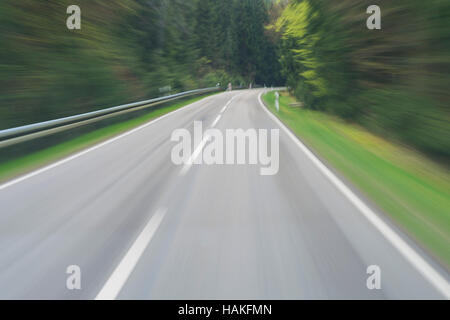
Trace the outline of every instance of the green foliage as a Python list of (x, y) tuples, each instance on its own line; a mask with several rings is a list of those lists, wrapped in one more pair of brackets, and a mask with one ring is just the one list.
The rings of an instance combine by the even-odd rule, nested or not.
[[(450, 232), (450, 215), (448, 209), (450, 205), (450, 173), (447, 168), (425, 158), (420, 153), (391, 142), (369, 132), (360, 126), (343, 121), (337, 117), (322, 112), (309, 110), (304, 108), (295, 108), (288, 106), (296, 100), (282, 92), (280, 98), (280, 111), (276, 112), (274, 91), (262, 96), (268, 108), (311, 148), (337, 170), (388, 214), (411, 236), (436, 257), (443, 265), (450, 266), (449, 236)], [(397, 119), (404, 116), (394, 116), (390, 119), (392, 126), (397, 130)], [(396, 99), (409, 103), (407, 97), (396, 97)], [(373, 92), (373, 96), (384, 97), (381, 92)], [(412, 136), (418, 136), (415, 131)]]
[(102, 124), (95, 124), (88, 129), (83, 128), (75, 135), (71, 132), (66, 132), (57, 136), (52, 136), (38, 143), (31, 141), (21, 144), (9, 147), (7, 152), (0, 154), (0, 181), (5, 181), (12, 178), (26, 173), (48, 164), (56, 161), (127, 131), (156, 118), (199, 100), (206, 96), (202, 95), (165, 104), (146, 110), (140, 112), (137, 116), (130, 118), (123, 116), (111, 120), (107, 120)]
[(280, 4), (281, 12), (271, 26), (279, 35), (280, 61), (287, 84), (298, 99), (302, 100), (309, 108), (325, 110), (360, 123), (373, 130), (394, 136), (429, 153), (446, 157), (450, 157), (450, 94), (448, 87), (450, 80), (450, 29), (446, 26), (450, 13), (450, 5), (448, 1), (435, 0), (427, 2), (417, 0), (377, 1), (381, 9), (381, 30), (367, 30), (366, 19), (370, 16), (365, 12), (371, 1), (353, 0), (332, 1), (324, 0), (291, 0), (288, 5)]
[(279, 83), (276, 51), (264, 32), (264, 24), (267, 20), (267, 7), (262, 0), (194, 0), (190, 1), (178, 0), (80, 0), (76, 3), (81, 9), (81, 30), (67, 30), (66, 25), (66, 8), (74, 2), (67, 0), (22, 0), (1, 0), (0, 5), (1, 46), (0, 57), (0, 129), (47, 120), (161, 95), (160, 88), (170, 86), (173, 92), (215, 85), (220, 82), (224, 87), (229, 81), (236, 85), (252, 82)]
[(207, 62), (209, 67), (222, 69), (228, 74), (236, 76), (242, 76), (244, 84), (250, 82), (269, 85), (281, 83), (280, 68), (277, 58), (276, 48), (265, 32), (264, 24), (268, 22), (268, 5), (262, 0), (198, 0), (197, 5), (195, 34), (198, 50), (203, 63)]

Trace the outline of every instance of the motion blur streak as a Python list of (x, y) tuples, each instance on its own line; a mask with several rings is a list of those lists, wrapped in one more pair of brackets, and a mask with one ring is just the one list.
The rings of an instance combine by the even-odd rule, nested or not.
[(69, 0), (1, 0), (0, 5), (1, 44), (0, 63), (0, 129), (33, 123), (155, 97), (159, 95), (215, 86), (219, 82), (224, 88), (229, 81), (236, 87), (249, 81), (270, 85), (281, 82), (274, 44), (268, 40), (264, 32), (264, 23), (267, 19), (267, 10), (262, 0), (251, 1), (171, 0), (117, 0), (101, 1), (83, 0), (75, 1), (81, 9), (82, 30), (68, 30), (65, 23), (67, 18), (66, 9), (75, 2)]
[[(224, 166), (193, 166), (187, 175), (179, 178), (179, 167), (172, 164), (170, 135), (173, 129), (184, 127), (192, 132), (194, 119), (201, 119), (211, 123), (234, 92), (220, 94), (198, 102), (114, 142), (8, 188), (0, 192), (0, 201), (9, 210), (1, 214), (0, 297), (5, 298), (62, 298), (66, 299), (95, 298), (138, 238), (144, 226), (158, 208), (168, 207), (165, 216), (118, 295), (118, 299), (138, 298), (176, 299), (205, 298), (365, 298), (370, 299), (393, 298), (444, 298), (335, 187), (287, 135), (280, 131), (280, 172), (274, 176), (260, 176), (258, 166), (246, 165)], [(216, 128), (255, 128), (280, 129), (258, 104), (258, 89), (240, 93), (227, 108)], [(69, 291), (64, 286), (64, 269), (71, 264), (80, 265), (83, 276), (81, 291)], [(366, 267), (375, 262), (383, 271), (382, 290), (368, 290), (366, 286)], [(441, 270), (430, 260), (436, 270)]]
[[(447, 299), (450, 299), (450, 284), (437, 272), (400, 237), (362, 201), (341, 181), (303, 144), (273, 115), (268, 111), (266, 110), (269, 115), (278, 123), (297, 144), (300, 148), (320, 170), (344, 195), (390, 242), (393, 246), (397, 248), (402, 255), (412, 264), (413, 264), (420, 273)], [(260, 94), (258, 98), (261, 105), (264, 109)]]
[[(331, 112), (351, 121), (355, 121), (372, 130), (403, 141), (437, 157), (448, 159), (450, 155), (450, 93), (448, 89), (450, 82), (450, 29), (447, 24), (450, 11), (450, 2), (443, 0), (422, 1), (418, 0), (379, 1), (347, 0), (338, 1), (320, 0), (280, 1), (277, 13), (270, 28), (281, 40), (281, 60), (287, 82), (296, 96), (310, 108)], [(377, 4), (381, 9), (381, 30), (367, 30), (365, 22), (367, 18), (366, 9), (370, 4)]]
[[(17, 127), (201, 88), (217, 87), (217, 94), (173, 101), (120, 115), (0, 148), (0, 298), (85, 299), (217, 299), (261, 298), (266, 299), (449, 299), (450, 239), (450, 30), (448, 26), (449, 0), (380, 0), (375, 3), (368, 0), (76, 0), (0, 0), (0, 130)], [(273, 175), (261, 176), (259, 164), (199, 165), (202, 148), (212, 145), (206, 138), (184, 168), (171, 162), (172, 134), (177, 129), (193, 132), (196, 121), (220, 131), (278, 132), (279, 161)], [(376, 4), (380, 11), (380, 29), (367, 29), (368, 7)], [(81, 290), (66, 288), (68, 267), (81, 272)], [(71, 4), (80, 9), (80, 29), (67, 22)], [(367, 285), (368, 270), (381, 270), (381, 287)], [(269, 108), (260, 108), (260, 96)], [(263, 88), (280, 88), (277, 93)]]

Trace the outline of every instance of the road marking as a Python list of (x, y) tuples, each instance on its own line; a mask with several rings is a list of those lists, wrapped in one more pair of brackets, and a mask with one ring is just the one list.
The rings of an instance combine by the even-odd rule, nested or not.
[(236, 97), (240, 95), (241, 94), (237, 94), (237, 95), (232, 97), (221, 110), (220, 112), (221, 114), (224, 113), (227, 108)]
[(212, 128), (215, 127), (216, 123), (217, 124), (221, 117), (220, 113), (212, 124), (211, 126)]
[(195, 160), (200, 154), (205, 144), (209, 141), (210, 137), (207, 135), (205, 135), (202, 140), (197, 147), (193, 153), (184, 165), (180, 172), (181, 177), (182, 176), (186, 174), (188, 172)]
[(159, 121), (176, 113), (186, 109), (195, 105), (199, 102), (207, 99), (211, 99), (215, 96), (210, 96), (195, 102), (179, 109), (173, 111), (151, 121), (140, 126), (130, 130), (115, 137), (93, 146), (80, 152), (44, 167), (35, 171), (29, 173), (5, 183), (0, 185), (0, 191), (32, 177), (45, 172), (61, 165), (75, 159), (80, 157), (88, 153), (118, 140), (136, 132)]
[(101, 290), (96, 296), (95, 300), (114, 300), (120, 292), (123, 286), (129, 277), (143, 253), (147, 247), (162, 221), (167, 211), (167, 208), (159, 208), (150, 219), (147, 224), (128, 251), (107, 281)]
[[(183, 176), (188, 172), (195, 160), (199, 155), (203, 148), (205, 144), (209, 141), (210, 137), (206, 135), (205, 135), (200, 143), (184, 165), (180, 172), (180, 175)], [(235, 98), (240, 94), (237, 95), (232, 97), (225, 105), (222, 109), (221, 113), (226, 109), (233, 100)], [(220, 119), (222, 115), (221, 114), (220, 113), (212, 124), (211, 127), (213, 127), (217, 124)]]
[(262, 93), (260, 93), (258, 99), (260, 105), (267, 113), (287, 134), (308, 157), (319, 169), (337, 188), (381, 233), (433, 286), (447, 299), (450, 299), (450, 285), (445, 278), (440, 275), (433, 267), (412, 248), (374, 212), (361, 200), (336, 176), (300, 141), (298, 137), (293, 134), (280, 120), (266, 108), (261, 99)]

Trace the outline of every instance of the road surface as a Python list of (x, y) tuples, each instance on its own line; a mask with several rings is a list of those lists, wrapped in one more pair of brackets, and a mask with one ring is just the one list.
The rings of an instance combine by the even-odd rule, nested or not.
[[(279, 123), (269, 116), (258, 98), (262, 90), (230, 91), (208, 97), (121, 136), (29, 175), (0, 186), (0, 299), (328, 299), (386, 299), (447, 298), (449, 275), (380, 213), (371, 208), (388, 232), (372, 221), (320, 168)], [(204, 130), (212, 125), (221, 131), (235, 128), (280, 129), (280, 163), (278, 175), (260, 176), (259, 165), (193, 165), (187, 168), (171, 163), (171, 152), (175, 142), (169, 140), (174, 129), (183, 128), (193, 131), (194, 120), (203, 122)], [(81, 290), (70, 290), (65, 286), (69, 275), (66, 271), (71, 264), (81, 268)], [(381, 289), (368, 290), (366, 283), (369, 265), (378, 265), (381, 271)]]

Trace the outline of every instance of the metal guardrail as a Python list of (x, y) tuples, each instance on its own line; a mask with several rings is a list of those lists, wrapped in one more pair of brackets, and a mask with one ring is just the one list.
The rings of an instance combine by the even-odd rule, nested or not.
[(157, 98), (147, 100), (118, 106), (81, 114), (48, 121), (2, 130), (0, 130), (0, 148), (5, 147), (30, 140), (42, 137), (84, 125), (95, 122), (126, 113), (139, 110), (188, 96), (217, 91), (223, 89), (219, 87), (210, 87), (212, 88), (197, 89)]

